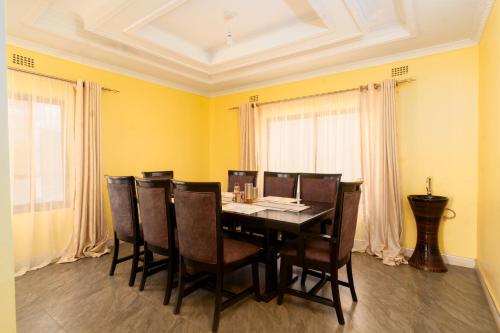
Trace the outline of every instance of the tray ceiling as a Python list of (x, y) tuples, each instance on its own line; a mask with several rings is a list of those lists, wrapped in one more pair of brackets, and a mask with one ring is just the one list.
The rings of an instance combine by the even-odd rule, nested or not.
[(67, 57), (73, 57), (117, 71), (207, 95), (211, 95), (308, 73), (318, 73), (323, 70), (343, 67), (373, 59), (445, 45), (471, 45), (476, 42), (491, 8), (492, 0), (218, 0), (88, 0), (84, 1), (62, 0), (7, 0), (7, 23), (8, 41), (14, 44), (43, 48)]

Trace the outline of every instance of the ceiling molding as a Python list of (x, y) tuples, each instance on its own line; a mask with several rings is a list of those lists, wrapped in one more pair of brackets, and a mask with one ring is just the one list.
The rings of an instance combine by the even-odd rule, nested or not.
[(137, 79), (169, 88), (206, 97), (210, 97), (210, 95), (205, 91), (197, 89), (187, 85), (183, 85), (172, 81), (159, 79), (155, 77), (134, 71), (129, 70), (123, 67), (110, 65), (109, 64), (83, 57), (64, 51), (15, 37), (7, 35), (6, 40), (8, 45), (11, 45), (26, 49), (73, 62), (83, 65), (89, 66), (94, 68)]
[(319, 77), (366, 68), (416, 58), (471, 47), (477, 45), (477, 42), (471, 39), (467, 39), (458, 41), (407, 52), (361, 61), (345, 64), (308, 72), (297, 75), (293, 75), (274, 80), (263, 81), (258, 83), (239, 87), (234, 89), (223, 90), (207, 95), (210, 97), (217, 97), (252, 90), (260, 89), (278, 85)]
[[(446, 45), (464, 45), (479, 41), (493, 4), (493, 0), (450, 0), (446, 1), (424, 0), (380, 0), (376, 2), (361, 0), (256, 0), (250, 2), (243, 0), (87, 0), (83, 3), (69, 1), (41, 0), (34, 4), (29, 0), (7, 0), (7, 29), (9, 40), (16, 44), (99, 68), (205, 96), (212, 96), (341, 71), (347, 68), (364, 67), (404, 54), (418, 54), (423, 50), (446, 49)], [(223, 17), (227, 10), (238, 14), (230, 21), (235, 43), (227, 46), (225, 38), (230, 23)]]
[(486, 0), (483, 7), (478, 10), (478, 13), (476, 17), (476, 23), (477, 29), (473, 35), (472, 38), (479, 43), (483, 32), (485, 28), (489, 17), (494, 3), (494, 0)]

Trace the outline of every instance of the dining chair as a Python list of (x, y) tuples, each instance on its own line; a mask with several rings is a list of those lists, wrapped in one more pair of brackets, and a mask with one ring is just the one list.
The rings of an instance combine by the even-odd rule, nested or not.
[[(136, 183), (137, 197), (139, 205), (139, 211), (143, 233), (144, 243), (144, 251), (146, 254), (144, 258), (144, 267), (140, 287), (141, 292), (144, 289), (147, 277), (166, 268), (167, 272), (166, 290), (163, 305), (169, 304), (171, 294), (177, 259), (176, 242), (177, 238), (171, 211), (170, 207), (171, 193), (171, 181), (167, 179), (159, 179), (151, 178), (149, 179), (137, 179)], [(169, 257), (165, 260), (154, 261), (152, 256), (148, 255), (150, 252)]]
[[(134, 177), (130, 176), (106, 176), (107, 186), (111, 209), (113, 229), (114, 229), (114, 246), (112, 262), (110, 272), (110, 276), (114, 275), (116, 264), (132, 259), (132, 264), (129, 282), (129, 286), (133, 286), (135, 282), (136, 273), (143, 269), (139, 265), (140, 255), (144, 253), (140, 251), (144, 243), (141, 230), (138, 219), (138, 214), (136, 194), (135, 190)], [(133, 254), (118, 259), (120, 241), (126, 242), (133, 245)]]
[[(351, 253), (354, 241), (361, 190), (360, 191), (361, 182), (354, 182), (346, 183), (342, 182), (340, 186), (335, 212), (334, 223), (331, 234), (320, 234), (312, 232), (302, 232), (297, 240), (291, 242), (281, 249), (280, 282), (278, 300), (279, 305), (283, 303), (284, 294), (288, 294), (334, 307), (337, 315), (338, 321), (341, 325), (345, 325), (339, 293), (339, 285), (349, 287), (353, 301), (357, 302), (352, 271)], [(310, 274), (321, 278), (308, 292), (300, 291), (289, 287), (291, 271), (294, 265), (312, 270)], [(317, 292), (329, 281), (331, 285), (332, 299), (318, 296)], [(348, 282), (338, 280), (338, 270), (345, 265), (346, 266)], [(319, 272), (328, 274), (323, 279)]]
[(143, 178), (152, 178), (159, 177), (167, 179), (173, 179), (174, 175), (174, 172), (172, 171), (145, 171), (141, 172)]
[[(205, 283), (210, 278), (215, 277), (215, 303), (212, 329), (215, 333), (218, 329), (220, 316), (220, 312), (253, 292), (256, 299), (260, 299), (257, 256), (259, 248), (253, 244), (236, 240), (223, 238), (221, 219), (221, 190), (220, 183), (200, 183), (182, 182), (173, 180), (176, 222), (178, 230), (180, 272), (176, 307), (173, 314), (179, 314), (183, 298)], [(224, 275), (249, 264), (252, 268), (252, 274), (253, 286), (237, 294), (224, 290), (223, 285)], [(186, 268), (186, 262), (195, 267), (197, 272), (207, 273), (201, 277), (193, 276), (188, 279)], [(190, 287), (185, 288), (185, 283), (195, 280)], [(229, 298), (222, 302), (222, 295)]]
[[(309, 173), (299, 173), (299, 197), (304, 201), (327, 203), (334, 207), (336, 203), (338, 190), (341, 178), (341, 174), (331, 174)], [(332, 223), (331, 219), (327, 219), (311, 227), (308, 231), (312, 231), (316, 230), (324, 235), (326, 233), (331, 234)], [(308, 272), (307, 269), (303, 269), (300, 283), (305, 284)]]
[(297, 191), (297, 187), (298, 173), (272, 172), (268, 172), (267, 170), (264, 174), (264, 183), (263, 196), (272, 196), (281, 197), (296, 198)]
[(239, 184), (241, 189), (243, 190), (244, 186), (244, 184), (248, 183), (252, 183), (254, 187), (256, 186), (257, 182), (257, 177), (258, 171), (244, 171), (232, 170), (228, 170), (228, 192), (233, 192), (234, 188), (234, 186), (237, 182)]

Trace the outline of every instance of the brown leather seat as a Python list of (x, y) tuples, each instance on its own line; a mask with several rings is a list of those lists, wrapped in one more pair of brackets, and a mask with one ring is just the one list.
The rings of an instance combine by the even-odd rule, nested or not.
[[(209, 279), (215, 277), (215, 288), (216, 296), (212, 329), (215, 333), (218, 329), (221, 311), (253, 292), (257, 300), (260, 300), (258, 265), (258, 256), (259, 248), (253, 244), (231, 239), (224, 239), (221, 218), (221, 190), (220, 183), (194, 183), (182, 182), (173, 180), (175, 203), (175, 214), (179, 240), (179, 256), (180, 262), (179, 287), (174, 314), (179, 314), (183, 298), (201, 286), (204, 279)], [(252, 286), (235, 295), (231, 292), (223, 291), (224, 275), (242, 267), (246, 265), (252, 265)], [(189, 261), (191, 268), (198, 273), (189, 277), (186, 270), (186, 261)], [(185, 288), (185, 283), (190, 279), (198, 279), (189, 288)], [(226, 301), (222, 302), (222, 293), (232, 295)], [(195, 277), (206, 272), (205, 277), (199, 278)]]
[(227, 238), (223, 240), (223, 244), (224, 264), (231, 264), (245, 259), (249, 257), (257, 254), (259, 250), (259, 247), (255, 245), (250, 243), (232, 239)]
[(233, 192), (234, 188), (234, 186), (237, 182), (239, 185), (241, 190), (243, 190), (244, 186), (244, 184), (248, 183), (252, 183), (254, 187), (255, 185), (256, 187), (257, 177), (257, 171), (246, 171), (232, 170), (228, 170), (228, 190), (229, 192)]
[[(321, 240), (310, 240), (305, 242), (305, 248), (304, 259), (307, 260), (328, 263), (330, 262), (330, 250), (329, 243)], [(288, 244), (281, 249), (280, 248), (280, 253), (285, 256), (292, 257), (296, 257), (298, 254), (297, 246), (291, 242), (292, 243)], [(346, 258), (339, 258), (338, 261), (340, 262), (344, 262)]]
[[(167, 268), (167, 281), (164, 300), (164, 305), (169, 304), (178, 254), (178, 239), (174, 224), (170, 204), (171, 196), (171, 183), (169, 179), (157, 176), (153, 176), (149, 178), (139, 179), (136, 180), (137, 195), (139, 206), (139, 211), (142, 223), (141, 225), (143, 232), (145, 257), (143, 273), (141, 281), (140, 290), (144, 289), (147, 277), (157, 272), (163, 268)], [(154, 260), (154, 253), (168, 257), (168, 259)]]
[[(340, 183), (340, 189), (335, 206), (335, 216), (331, 234), (320, 234), (309, 231), (302, 232), (298, 239), (288, 243), (281, 249), (280, 286), (278, 304), (282, 304), (285, 293), (335, 307), (339, 323), (343, 325), (344, 321), (339, 292), (339, 285), (349, 287), (353, 301), (357, 301), (352, 274), (351, 253), (353, 247), (357, 220), (358, 210), (361, 193), (360, 188), (362, 182)], [(309, 291), (296, 290), (289, 287), (290, 278), (293, 266), (301, 267), (312, 275), (320, 277), (320, 281)], [(332, 290), (332, 300), (325, 298), (316, 294), (328, 280), (330, 281)], [(338, 269), (346, 264), (348, 282), (338, 281)]]
[(273, 172), (269, 172), (265, 171), (264, 174), (264, 187), (263, 192), (264, 196), (273, 196), (282, 197), (295, 198), (297, 193), (297, 187), (298, 173)]
[[(106, 176), (107, 186), (111, 209), (113, 229), (114, 233), (114, 245), (112, 262), (109, 275), (113, 276), (117, 264), (128, 260), (132, 258), (132, 264), (129, 282), (129, 286), (133, 286), (135, 282), (136, 273), (142, 271), (142, 267), (138, 267), (139, 263), (140, 249), (144, 244), (142, 227), (139, 223), (138, 217), (137, 200), (135, 196), (136, 191), (135, 188), (134, 177), (130, 176)], [(126, 242), (133, 244), (133, 255), (118, 258), (119, 250), (120, 240)]]

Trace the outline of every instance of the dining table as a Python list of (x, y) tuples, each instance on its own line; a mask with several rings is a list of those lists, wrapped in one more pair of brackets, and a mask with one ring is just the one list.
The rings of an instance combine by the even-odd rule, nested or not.
[[(300, 202), (308, 208), (298, 212), (268, 209), (249, 214), (225, 210), (223, 205), (221, 220), (223, 224), (226, 228), (225, 233), (234, 238), (254, 242), (261, 246), (262, 250), (261, 260), (265, 266), (265, 280), (264, 292), (261, 296), (262, 301), (268, 302), (277, 296), (278, 286), (278, 263), (279, 249), (284, 239), (292, 238), (313, 225), (332, 218), (333, 216), (334, 208), (331, 204), (316, 202)], [(241, 227), (240, 231), (236, 230), (235, 226)], [(248, 232), (243, 232), (241, 230), (250, 230)]]
[[(289, 239), (305, 230), (313, 225), (329, 219), (333, 221), (334, 208), (331, 204), (318, 202), (302, 201), (299, 200), (304, 209), (300, 211), (270, 209), (265, 209), (252, 213), (245, 213), (227, 210), (225, 207), (228, 203), (223, 201), (221, 220), (224, 227), (226, 236), (255, 243), (261, 247), (260, 261), (265, 265), (264, 291), (261, 295), (261, 300), (268, 302), (278, 295), (278, 267), (279, 249), (284, 239)], [(171, 204), (173, 209), (171, 209), (172, 217), (175, 224), (175, 199), (172, 197)], [(250, 232), (243, 232), (240, 230), (250, 230)], [(237, 231), (236, 226), (241, 229)]]

